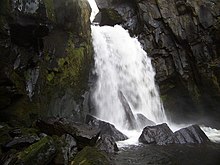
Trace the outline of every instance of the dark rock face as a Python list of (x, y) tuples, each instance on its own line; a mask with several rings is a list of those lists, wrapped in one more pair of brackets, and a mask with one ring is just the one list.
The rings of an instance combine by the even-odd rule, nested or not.
[(105, 135), (102, 135), (100, 139), (98, 141), (96, 145), (96, 146), (99, 150), (104, 151), (107, 153), (114, 153), (118, 151), (119, 151), (119, 150), (115, 141), (114, 137), (112, 137), (108, 135), (104, 134)]
[(153, 144), (164, 145), (171, 144), (175, 143), (175, 140), (172, 135), (173, 135), (173, 133), (170, 129), (167, 124), (160, 124), (162, 125), (150, 126), (145, 127), (140, 137), (139, 138), (139, 142), (141, 142), (145, 144)]
[(141, 142), (145, 144), (156, 144), (160, 145), (175, 144), (202, 144), (210, 142), (210, 141), (203, 131), (202, 131), (198, 125), (193, 125), (186, 128), (181, 129), (173, 133), (167, 125), (168, 124), (160, 124), (162, 125), (151, 126), (145, 127), (140, 137), (139, 138), (139, 142)]
[(179, 145), (180, 144), (195, 143), (197, 144), (210, 142), (210, 141), (203, 131), (202, 131), (198, 125), (194, 125), (190, 126), (186, 128), (181, 129), (175, 132), (174, 135), (178, 140)]
[(85, 116), (81, 111), (79, 104), (82, 103), (81, 95), (89, 88), (87, 83), (92, 62), (92, 45), (91, 41), (90, 16), (91, 9), (87, 1), (69, 0), (64, 1), (54, 0), (23, 0), (21, 1), (7, 0), (0, 1), (0, 45), (1, 59), (0, 68), (0, 120), (20, 123), (30, 125), (32, 121), (36, 119), (38, 115), (43, 116), (51, 116), (68, 117), (72, 115), (74, 120), (83, 120)]
[[(102, 9), (101, 8), (100, 12), (97, 16), (95, 20), (93, 21), (95, 22), (99, 22), (99, 25), (102, 26), (106, 25), (111, 26), (113, 26), (117, 24), (121, 24), (123, 21), (122, 17), (121, 16), (116, 10), (112, 9), (104, 9), (106, 8)], [(101, 20), (98, 20), (99, 19)]]
[(87, 124), (100, 130), (100, 135), (109, 135), (109, 136), (114, 138), (115, 141), (120, 141), (128, 139), (127, 136), (122, 133), (115, 128), (115, 126), (109, 123), (99, 120), (93, 116), (89, 115), (87, 115), (86, 118), (86, 122)]

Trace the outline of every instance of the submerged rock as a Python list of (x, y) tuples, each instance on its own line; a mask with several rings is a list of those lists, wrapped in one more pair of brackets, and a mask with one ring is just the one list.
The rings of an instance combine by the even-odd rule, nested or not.
[(104, 121), (98, 119), (93, 116), (89, 115), (87, 115), (86, 118), (86, 123), (93, 127), (100, 129), (100, 135), (108, 135), (114, 138), (115, 141), (120, 141), (128, 139), (128, 137), (115, 128), (115, 126), (111, 124)]
[(173, 137), (173, 133), (171, 129), (169, 128), (167, 124), (164, 123), (159, 125), (153, 126), (148, 126), (144, 128), (142, 133), (140, 137), (139, 138), (139, 142), (141, 142), (145, 144), (153, 144), (164, 145), (171, 144), (175, 143), (175, 138)]
[(179, 130), (174, 133), (171, 130), (168, 126), (168, 125), (164, 123), (164, 124), (153, 126), (149, 126), (145, 127), (140, 137), (139, 138), (139, 142), (141, 142), (147, 144), (156, 144), (160, 145), (175, 144), (197, 144), (206, 143), (210, 142), (210, 141), (203, 131), (202, 131), (198, 125), (193, 125)]
[(203, 143), (207, 143), (211, 141), (208, 138), (198, 125), (191, 125), (193, 126), (188, 126), (190, 127), (183, 128), (175, 132), (174, 135), (177, 139), (179, 141), (177, 142), (181, 144), (192, 143), (200, 144)]
[(100, 132), (99, 130), (91, 127), (85, 124), (73, 122), (64, 118), (61, 119), (57, 118), (51, 118), (47, 120), (38, 120), (36, 124), (39, 129), (43, 132), (49, 135), (56, 135), (61, 136), (65, 134), (69, 134), (74, 137), (77, 141), (78, 143), (78, 147), (81, 148), (88, 145), (93, 146), (95, 145), (98, 139)]
[(98, 141), (96, 147), (102, 151), (105, 151), (107, 153), (113, 153), (119, 151), (119, 150), (116, 143), (114, 138), (108, 135), (102, 135), (100, 139)]
[(108, 158), (105, 153), (102, 152), (97, 150), (96, 148), (88, 147), (88, 146), (86, 147), (76, 155), (75, 159), (71, 162), (71, 165), (80, 165), (78, 164), (83, 165), (110, 165), (110, 162)]

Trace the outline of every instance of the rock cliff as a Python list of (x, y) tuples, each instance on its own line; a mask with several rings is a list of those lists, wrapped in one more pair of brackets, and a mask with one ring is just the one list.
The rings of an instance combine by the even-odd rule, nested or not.
[(0, 69), (0, 115), (1, 121), (5, 121), (17, 123), (23, 123), (27, 124), (41, 116), (56, 116), (63, 117), (70, 116), (79, 121), (83, 115), (81, 110), (82, 95), (88, 87), (87, 84), (90, 70), (92, 63), (92, 51), (90, 23), (90, 17), (91, 9), (87, 1), (69, 0), (64, 1), (56, 0), (4, 0), (0, 2), (0, 50), (1, 54)]

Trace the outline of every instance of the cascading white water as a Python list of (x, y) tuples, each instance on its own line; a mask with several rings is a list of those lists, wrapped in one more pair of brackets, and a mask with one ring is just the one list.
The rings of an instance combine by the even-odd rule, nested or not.
[[(93, 44), (95, 52), (95, 73), (97, 74), (98, 78), (93, 96), (97, 112), (97, 116), (102, 119), (112, 123), (119, 129), (130, 137), (130, 141), (128, 141), (124, 144), (132, 144), (136, 143), (140, 133), (138, 130), (128, 130), (128, 124), (126, 119), (127, 115), (122, 104), (119, 93), (122, 93), (128, 104), (133, 114), (141, 113), (146, 117), (156, 123), (160, 123), (164, 122), (168, 123), (172, 130), (174, 131), (187, 125), (177, 125), (168, 121), (156, 87), (154, 79), (155, 73), (151, 64), (151, 61), (146, 52), (142, 48), (140, 44), (136, 38), (131, 38), (128, 32), (119, 25), (113, 27), (105, 26), (100, 27), (91, 25), (92, 32)], [(220, 142), (220, 131), (207, 127), (201, 127), (210, 139), (215, 142)], [(98, 12), (98, 8), (96, 5), (95, 0), (88, 0), (92, 9), (91, 22), (94, 20), (95, 16)]]
[(149, 119), (157, 123), (165, 122), (166, 118), (154, 80), (155, 73), (152, 67), (150, 58), (147, 55), (136, 38), (131, 38), (128, 32), (120, 26), (118, 25), (113, 27), (105, 26), (101, 27), (97, 26), (92, 26), (92, 34), (95, 53), (95, 71), (98, 77), (96, 88), (93, 97), (96, 104), (97, 114), (99, 118), (110, 122), (121, 128), (126, 128), (126, 115), (122, 104), (119, 97), (118, 93), (122, 92), (126, 99), (133, 113), (141, 113)]

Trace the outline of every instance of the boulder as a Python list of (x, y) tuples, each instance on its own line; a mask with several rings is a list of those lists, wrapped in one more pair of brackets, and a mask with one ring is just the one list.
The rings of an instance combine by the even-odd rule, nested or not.
[(4, 144), (4, 149), (8, 150), (13, 148), (14, 149), (21, 149), (30, 145), (40, 140), (40, 138), (36, 135), (23, 135), (25, 136), (15, 137), (14, 137), (12, 141), (8, 142), (5, 146)]
[(173, 138), (173, 133), (166, 123), (164, 123), (159, 125), (153, 126), (148, 126), (144, 128), (140, 137), (139, 138), (139, 142), (141, 142), (145, 144), (154, 144), (163, 145), (172, 144), (176, 142), (176, 140), (174, 136)]
[(211, 141), (208, 138), (198, 125), (193, 125), (185, 128), (183, 128), (175, 132), (174, 135), (178, 141), (179, 145), (180, 144), (197, 143), (195, 144), (207, 143)]
[(114, 138), (115, 141), (120, 141), (128, 139), (128, 137), (115, 128), (115, 126), (109, 123), (98, 119), (93, 116), (89, 115), (87, 115), (86, 118), (86, 123), (89, 125), (98, 129), (100, 129), (100, 135), (108, 135)]
[(104, 151), (107, 153), (113, 153), (119, 151), (119, 150), (116, 143), (114, 138), (108, 135), (102, 135), (100, 139), (98, 141), (96, 145), (96, 146), (99, 150)]
[(82, 123), (78, 123), (68, 120), (64, 118), (58, 119), (60, 118), (50, 118), (46, 120), (39, 120), (36, 122), (36, 126), (43, 132), (49, 135), (56, 135), (61, 136), (65, 134), (69, 134), (75, 138), (77, 140), (78, 144), (77, 144), (79, 148), (83, 148), (83, 146), (85, 146), (89, 145), (94, 146), (96, 142), (98, 139), (100, 132), (98, 129), (93, 128), (88, 125)]
[(68, 165), (68, 164), (74, 157), (78, 151), (77, 146), (76, 140), (71, 135), (67, 134), (64, 135), (60, 137), (54, 136), (53, 138), (56, 144), (56, 146), (57, 150), (56, 155), (51, 164), (61, 165)]
[(99, 151), (95, 148), (93, 148), (88, 146), (86, 147), (77, 154), (75, 158), (70, 164), (73, 165), (80, 165), (78, 164), (83, 165), (110, 165), (110, 162), (107, 156), (104, 152), (100, 151)]
[(54, 142), (52, 138), (48, 136), (46, 136), (36, 143), (33, 144), (27, 148), (23, 151), (19, 152), (15, 158), (11, 160), (12, 162), (10, 163), (15, 164), (33, 164), (33, 162), (37, 165), (45, 165), (49, 163), (53, 158), (55, 156), (56, 150)]
[(136, 114), (136, 119), (138, 124), (140, 128), (143, 128), (147, 126), (153, 126), (157, 124), (147, 118), (142, 114)]
[(141, 142), (145, 144), (156, 144), (160, 145), (175, 144), (202, 144), (210, 142), (210, 141), (203, 131), (202, 131), (198, 125), (193, 125), (179, 130), (174, 133), (171, 131), (167, 124), (163, 123), (165, 124), (162, 124), (154, 126), (149, 126), (145, 127), (140, 137), (139, 138), (139, 142)]

